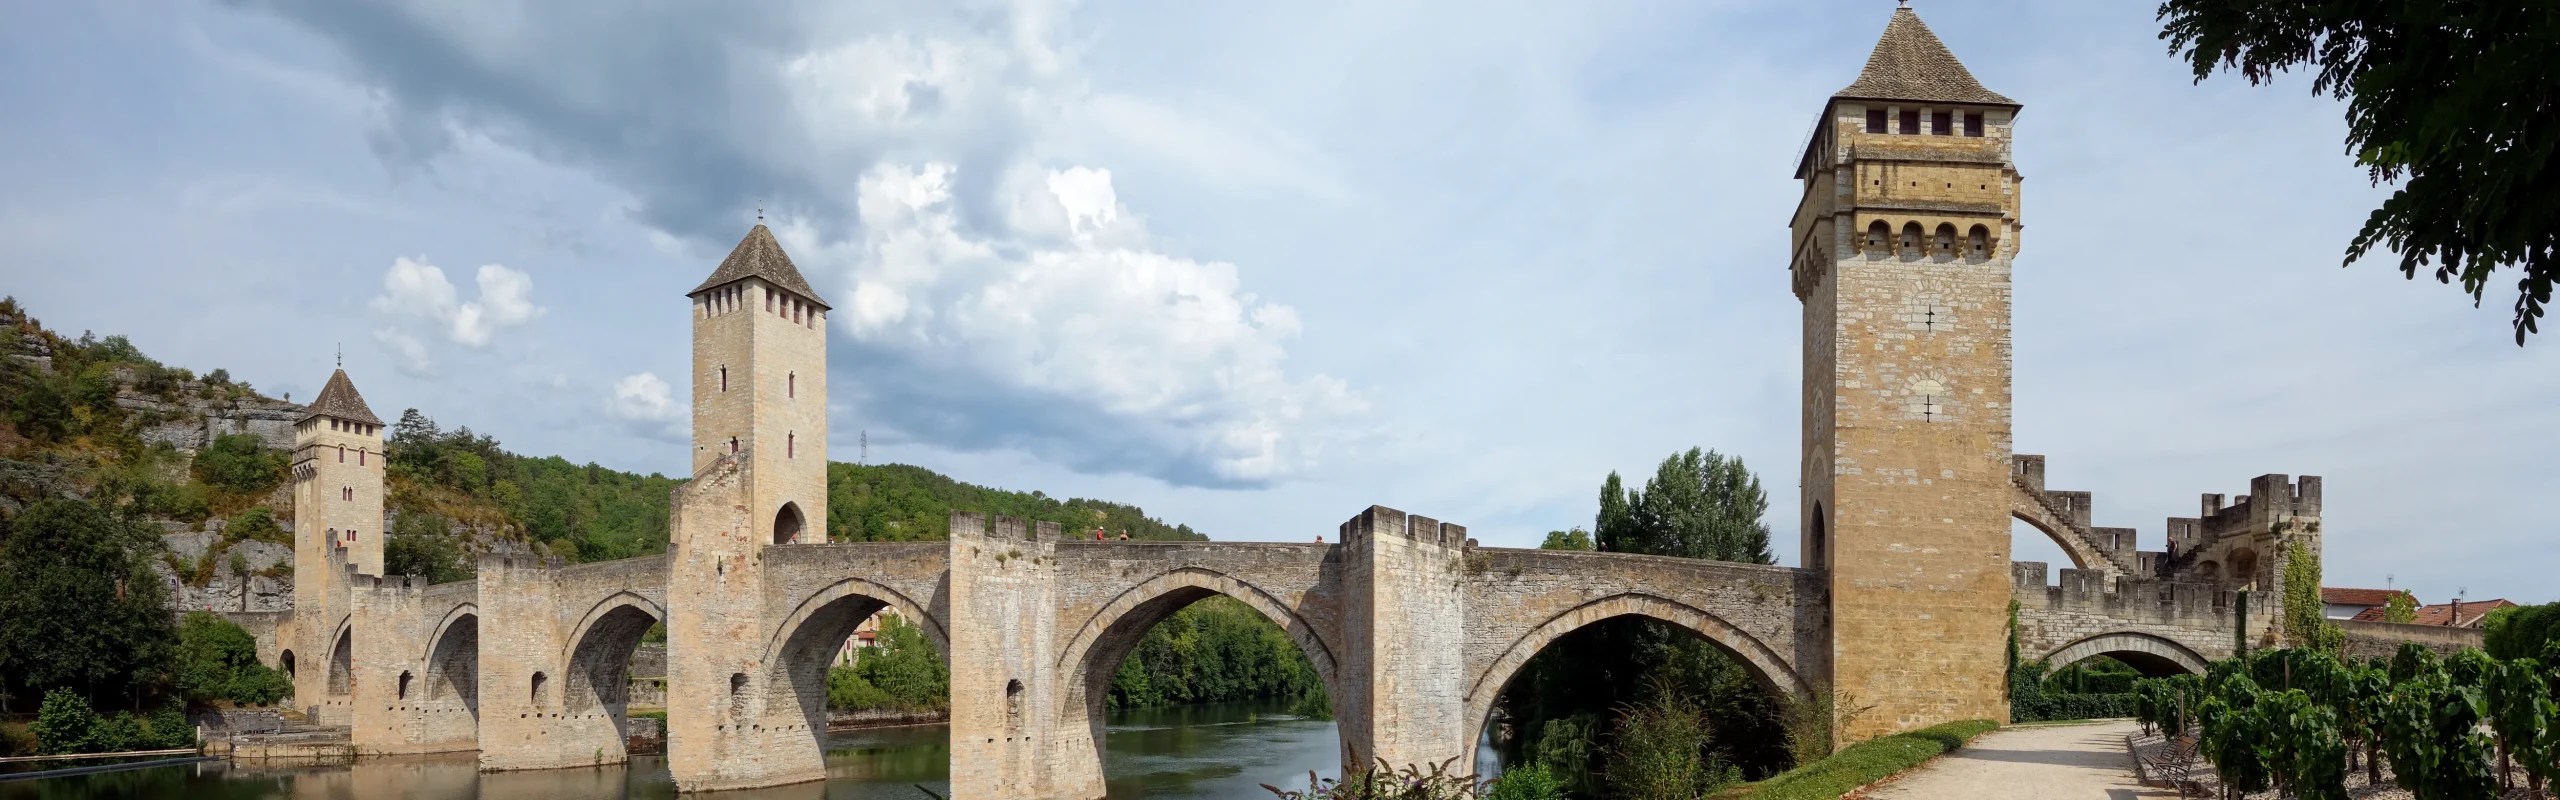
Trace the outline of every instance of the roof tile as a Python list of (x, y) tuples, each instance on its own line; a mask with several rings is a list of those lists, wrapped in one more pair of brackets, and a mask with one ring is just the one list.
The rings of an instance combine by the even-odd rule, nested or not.
[(766, 226), (757, 223), (710, 276), (687, 295), (698, 294), (709, 289), (751, 277), (760, 278), (793, 293), (823, 309), (832, 308), (814, 292)]
[(1839, 98), (2017, 105), (2013, 100), (1984, 88), (1911, 9), (1898, 7), (1857, 80), (1833, 96)]
[(385, 424), (371, 412), (343, 369), (338, 369), (331, 376), (319, 394), (306, 409), (302, 421), (324, 416), (373, 425)]

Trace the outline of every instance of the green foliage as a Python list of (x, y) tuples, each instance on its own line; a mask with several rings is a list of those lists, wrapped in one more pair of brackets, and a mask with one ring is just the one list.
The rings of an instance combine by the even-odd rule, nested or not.
[(230, 517), (223, 530), (225, 540), (233, 541), (256, 541), (292, 545), (290, 536), (277, 521), (271, 508), (259, 504)]
[(2560, 603), (2501, 608), (2491, 611), (2484, 621), (2484, 648), (2489, 655), (2501, 659), (2515, 659), (2539, 655), (2549, 642), (2560, 640)]
[[(654, 474), (645, 476), (601, 468), (598, 464), (576, 465), (557, 457), (530, 458), (504, 450), (495, 439), (461, 427), (448, 433), (417, 409), (408, 409), (394, 425), (386, 444), (392, 510), (404, 521), (416, 514), (410, 533), (451, 538), (448, 522), (516, 531), (553, 552), (584, 563), (663, 553), (668, 542), (669, 496), (681, 481)], [(467, 576), (472, 566), (461, 562), (454, 567)]]
[(125, 711), (108, 716), (98, 714), (75, 692), (64, 688), (48, 692), (35, 722), (30, 726), (38, 741), (38, 750), (47, 755), (177, 749), (196, 746), (194, 728), (174, 706), (139, 716)]
[(1544, 764), (1531, 763), (1516, 769), (1507, 770), (1488, 787), (1484, 795), (1485, 800), (1565, 800), (1565, 787)]
[(1145, 515), (1139, 507), (1091, 499), (1058, 500), (1038, 491), (1022, 493), (964, 483), (920, 467), (897, 464), (865, 466), (835, 462), (829, 464), (828, 526), (831, 538), (846, 541), (937, 541), (946, 538), (951, 511), (969, 511), (1059, 523), (1070, 537), (1089, 538), (1097, 528), (1115, 540), (1123, 531), (1136, 540), (1207, 540), (1207, 536), (1182, 525), (1171, 525)]
[(1595, 545), (1591, 533), (1579, 527), (1571, 529), (1548, 532), (1539, 549), (1552, 550), (1565, 550), (1588, 551), (1593, 550)]
[(78, 693), (66, 688), (59, 688), (46, 692), (36, 720), (31, 727), (44, 754), (66, 754), (100, 751), (94, 746), (93, 733), (101, 719)]
[(883, 614), (874, 647), (858, 650), (853, 667), (830, 669), (828, 689), (829, 707), (841, 709), (892, 709), (910, 712), (935, 712), (949, 709), (949, 679), (946, 665), (919, 628), (894, 614)]
[(2415, 622), (2417, 607), (2414, 597), (2405, 592), (2393, 592), (2386, 602), (2384, 609), (2384, 621), (2399, 624), (2409, 624)]
[(2395, 183), (2394, 192), (2370, 216), (2345, 251), (2350, 264), (2379, 244), (2400, 253), (2400, 269), (2411, 279), (2428, 264), (2439, 282), (2459, 281), (2478, 303), (2496, 268), (2521, 266), (2513, 323), (2519, 345), (2536, 329), (2560, 267), (2560, 164), (2560, 128), (2547, 122), (2560, 112), (2560, 83), (2550, 80), (2547, 65), (2560, 60), (2560, 41), (2544, 3), (2331, 0), (2167, 0), (2157, 11), (2171, 49), (2188, 62), (2199, 81), (2229, 67), (2259, 85), (2297, 67), (2317, 68), (2311, 90), (2346, 101), (2346, 146), (2377, 184)]
[(385, 541), (384, 568), (389, 575), (423, 575), (432, 584), (467, 580), (476, 575), (476, 562), (466, 558), (458, 538), (450, 534), (448, 523), (442, 518), (428, 513), (409, 513), (396, 515), (392, 531)]
[(136, 524), (116, 518), (83, 500), (48, 500), (36, 504), (10, 521), (8, 537), (0, 540), (0, 672), (13, 692), (26, 697), (54, 687), (71, 687), (90, 697), (118, 696), (156, 681), (166, 669), (175, 633), (160, 580), (147, 567), (146, 554), (158, 550), (158, 539)]
[(218, 701), (261, 706), (275, 703), (292, 693), (290, 681), (280, 672), (257, 661), (255, 639), (240, 626), (208, 611), (188, 611), (179, 628), (173, 668), (174, 687), (192, 702), (203, 704)]
[(1710, 755), (1715, 737), (1705, 708), (1687, 695), (1665, 686), (1656, 686), (1649, 701), (1622, 709), (1607, 754), (1604, 770), (1612, 796), (1632, 800), (1694, 800), (1740, 781), (1740, 771)]
[(1998, 724), (1984, 719), (1947, 723), (1918, 730), (1881, 737), (1849, 746), (1830, 756), (1777, 775), (1731, 797), (1735, 800), (1832, 800), (1849, 791), (1916, 766), (1943, 753), (1956, 749), (1979, 735), (1997, 728)]
[(262, 439), (252, 434), (225, 434), (219, 436), (196, 454), (192, 468), (195, 478), (207, 485), (237, 495), (253, 495), (270, 490), (283, 481), (287, 474), (289, 454), (265, 446)]
[(1645, 553), (1758, 564), (1775, 564), (1764, 516), (1768, 501), (1759, 481), (1738, 458), (1696, 448), (1666, 458), (1641, 492), (1629, 492), (1615, 499), (1609, 495), (1620, 485), (1614, 473), (1604, 483), (1601, 510), (1594, 533), (1602, 549), (1612, 552)]
[(2312, 552), (2305, 542), (2295, 541), (2285, 545), (2285, 564), (2282, 576), (2283, 629), (2288, 643), (2293, 647), (2315, 649), (2336, 653), (2343, 649), (2344, 633), (2322, 615), (2324, 607), (2319, 595), (2322, 573), (2319, 555)]
[(1156, 624), (1117, 668), (1108, 698), (1109, 708), (1124, 709), (1260, 699), (1289, 699), (1324, 693), (1325, 688), (1309, 660), (1284, 630), (1239, 601), (1218, 595), (1187, 606)]
[[(2139, 709), (2138, 696), (2132, 690), (2132, 682), (2118, 673), (2083, 670), (2048, 676), (2045, 662), (2025, 661), (2013, 667), (2009, 676), (2009, 692), (2013, 721), (2022, 722), (2112, 718), (2136, 716)], [(2073, 686), (2086, 687), (2091, 680), (2097, 681), (2102, 689), (2114, 689), (2118, 691), (2074, 691)]]

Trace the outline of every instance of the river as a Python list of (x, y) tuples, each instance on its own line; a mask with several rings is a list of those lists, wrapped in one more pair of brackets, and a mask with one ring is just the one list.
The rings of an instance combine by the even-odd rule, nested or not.
[[(437, 756), (366, 759), (351, 764), (273, 768), (216, 762), (0, 784), (0, 800), (79, 800), (134, 797), (181, 797), (214, 800), (264, 800), (288, 798), (401, 798), (405, 800), (605, 800), (609, 798), (673, 798), (676, 793), (662, 757), (636, 756), (629, 765), (482, 774), (472, 753)], [(1104, 768), (1110, 797), (1156, 800), (1226, 800), (1271, 796), (1258, 784), (1304, 789), (1311, 769), (1329, 778), (1338, 772), (1338, 740), (1334, 723), (1288, 715), (1285, 703), (1236, 703), (1114, 713), (1108, 718)], [(942, 725), (852, 731), (830, 735), (826, 783), (722, 794), (722, 800), (923, 800), (919, 785), (948, 796), (948, 736)]]

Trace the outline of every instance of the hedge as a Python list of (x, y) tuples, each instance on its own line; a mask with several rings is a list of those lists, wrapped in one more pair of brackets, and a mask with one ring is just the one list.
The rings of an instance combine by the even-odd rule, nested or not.
[(2117, 694), (2036, 694), (2019, 693), (2012, 696), (2012, 718), (2014, 722), (2059, 721), (2134, 717), (2136, 713), (2135, 695), (2129, 692)]
[(1948, 723), (1866, 741), (1843, 749), (1828, 757), (1752, 785), (1737, 793), (1721, 796), (1733, 800), (1832, 800), (1844, 793), (1918, 765), (1938, 755), (1958, 748), (1978, 735), (1998, 727), (1997, 723), (1986, 720), (1968, 720)]

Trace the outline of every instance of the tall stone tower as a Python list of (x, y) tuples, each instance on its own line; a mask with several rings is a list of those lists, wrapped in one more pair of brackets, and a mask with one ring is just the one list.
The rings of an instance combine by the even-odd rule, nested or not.
[(2003, 689), (2011, 454), (2011, 262), (2019, 243), (2019, 180), (2009, 143), (2018, 103), (1984, 88), (1911, 9), (1897, 9), (1857, 80), (1828, 100), (1797, 170), (1805, 192), (1792, 222), (1792, 284), (1804, 307), (1803, 564), (1828, 571), (1832, 644), (1828, 671), (1843, 708), (1873, 706), (1839, 730), (1842, 743), (1949, 720), (2008, 717)]
[(826, 542), (826, 303), (819, 299), (765, 226), (758, 223), (707, 280), (690, 293), (693, 315), (693, 469), (697, 473), (721, 457), (738, 452), (751, 461), (748, 491), (761, 543)]
[(350, 613), (347, 566), (367, 575), (383, 574), (385, 526), (383, 423), (370, 410), (342, 368), (335, 371), (297, 425), (291, 472), (294, 478), (295, 592), (295, 641), (283, 645), (304, 655), (294, 672), (297, 696), (307, 708), (318, 708), (323, 723), (344, 724), (352, 677), (352, 642), (339, 641), (338, 625)]
[(809, 286), (765, 226), (754, 226), (709, 278), (690, 293), (693, 322), (693, 474), (672, 496), (667, 628), (669, 641), (668, 764), (679, 791), (689, 792), (777, 785), (824, 778), (818, 740), (804, 728), (763, 725), (766, 714), (806, 700), (789, 669), (771, 662), (755, 632), (775, 622), (761, 618), (772, 551), (793, 543), (825, 543), (826, 305)]

